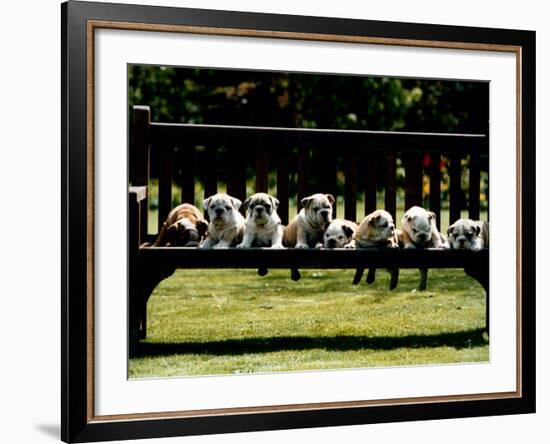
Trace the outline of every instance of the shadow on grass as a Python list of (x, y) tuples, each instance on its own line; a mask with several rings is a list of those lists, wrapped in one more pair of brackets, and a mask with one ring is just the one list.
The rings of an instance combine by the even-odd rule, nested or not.
[(282, 337), (233, 339), (205, 342), (157, 343), (141, 342), (139, 357), (150, 357), (180, 354), (235, 355), (254, 353), (264, 353), (281, 351), (319, 349), (323, 349), (331, 351), (345, 351), (365, 349), (380, 350), (389, 350), (403, 348), (421, 348), (452, 347), (459, 349), (478, 347), (487, 345), (488, 341), (484, 335), (484, 329), (475, 329), (467, 331), (434, 335), (413, 335), (398, 337), (339, 336), (323, 337), (286, 336)]

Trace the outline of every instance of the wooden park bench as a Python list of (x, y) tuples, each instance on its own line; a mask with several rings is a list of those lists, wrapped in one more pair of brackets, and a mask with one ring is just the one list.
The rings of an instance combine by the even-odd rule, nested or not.
[[(133, 110), (130, 146), (129, 231), (129, 321), (130, 355), (135, 354), (139, 343), (147, 335), (147, 301), (156, 286), (178, 268), (318, 269), (397, 268), (460, 268), (482, 285), (486, 293), (486, 326), (489, 327), (489, 255), (487, 249), (478, 252), (451, 250), (387, 250), (247, 249), (203, 250), (195, 248), (151, 246), (157, 234), (148, 234), (148, 207), (150, 170), (158, 179), (158, 227), (162, 224), (172, 207), (172, 190), (174, 185), (181, 188), (181, 202), (195, 203), (196, 181), (202, 183), (205, 197), (218, 192), (218, 181), (227, 185), (227, 193), (243, 201), (253, 192), (268, 192), (268, 178), (276, 180), (276, 196), (280, 202), (278, 212), (284, 225), (289, 222), (289, 201), (294, 197), (300, 210), (300, 199), (317, 191), (337, 195), (337, 174), (344, 177), (344, 217), (356, 221), (358, 197), (364, 195), (364, 213), (368, 214), (377, 208), (377, 189), (383, 184), (385, 192), (385, 208), (396, 219), (398, 158), (402, 160), (405, 171), (405, 208), (423, 204), (423, 175), (428, 174), (430, 183), (429, 209), (435, 213), (439, 225), (441, 210), (441, 157), (450, 159), (449, 175), (450, 179), (449, 202), (450, 221), (460, 219), (462, 159), (467, 159), (469, 174), (468, 212), (471, 219), (480, 219), (480, 170), (488, 171), (488, 137), (483, 134), (452, 134), (313, 129), (185, 124), (170, 124), (150, 121), (149, 107), (135, 106)], [(247, 192), (247, 174), (251, 169), (254, 173), (254, 189)], [(430, 155), (430, 163), (425, 172), (423, 162), (426, 153)]]

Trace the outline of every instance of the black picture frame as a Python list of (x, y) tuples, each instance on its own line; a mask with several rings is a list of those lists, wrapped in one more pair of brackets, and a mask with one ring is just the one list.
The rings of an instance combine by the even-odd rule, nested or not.
[[(62, 177), (62, 296), (61, 437), (64, 442), (82, 442), (298, 428), (529, 413), (535, 412), (535, 32), (528, 31), (297, 16), (70, 1), (61, 5), (62, 41), (62, 126)], [(90, 113), (87, 82), (90, 75), (88, 42), (90, 30), (89, 21), (98, 21), (216, 28), (251, 31), (361, 37), (391, 41), (430, 42), (443, 47), (455, 44), (503, 45), (515, 47), (520, 58), (518, 74), (521, 79), (519, 118), (521, 123), (518, 146), (521, 169), (521, 182), (518, 196), (521, 209), (520, 257), (521, 327), (517, 334), (520, 338), (521, 392), (517, 396), (475, 400), (410, 403), (295, 411), (278, 411), (181, 417), (122, 420), (96, 420), (91, 412), (90, 375), (93, 370), (88, 359), (93, 321), (89, 295), (93, 288), (90, 276), (90, 247), (94, 234), (90, 229), (90, 213), (89, 148), (91, 135), (88, 124)]]

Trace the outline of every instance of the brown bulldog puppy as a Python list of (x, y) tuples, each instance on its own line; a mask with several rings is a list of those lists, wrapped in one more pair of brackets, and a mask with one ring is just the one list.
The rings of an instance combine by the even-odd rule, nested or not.
[(158, 236), (153, 245), (154, 246), (176, 246), (195, 247), (199, 246), (206, 233), (208, 225), (201, 213), (194, 205), (184, 203), (171, 210), (162, 226)]

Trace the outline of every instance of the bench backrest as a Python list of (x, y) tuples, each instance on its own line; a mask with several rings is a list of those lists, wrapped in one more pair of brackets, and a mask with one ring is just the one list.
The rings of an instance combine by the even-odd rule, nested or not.
[[(397, 203), (397, 170), (399, 158), (405, 170), (405, 208), (423, 203), (424, 173), (429, 177), (429, 209), (435, 212), (439, 223), (441, 211), (441, 156), (449, 158), (449, 212), (451, 221), (460, 218), (462, 202), (461, 183), (463, 161), (468, 163), (469, 179), (467, 206), (470, 219), (480, 219), (480, 169), (488, 170), (488, 137), (482, 134), (452, 134), (309, 129), (156, 123), (150, 121), (150, 109), (144, 106), (135, 106), (133, 110), (130, 155), (130, 183), (135, 186), (148, 185), (151, 165), (155, 165), (159, 188), (158, 217), (160, 227), (172, 206), (172, 184), (181, 187), (181, 201), (195, 203), (196, 181), (202, 182), (205, 197), (217, 193), (219, 181), (227, 184), (227, 193), (243, 200), (254, 192), (267, 192), (269, 178), (276, 181), (276, 196), (280, 202), (278, 211), (284, 224), (288, 223), (290, 198), (296, 196), (299, 210), (301, 198), (315, 192), (337, 193), (337, 181), (343, 177), (344, 186), (343, 201), (345, 219), (358, 220), (357, 207), (359, 193), (364, 192), (364, 213), (368, 214), (377, 208), (377, 189), (382, 184), (385, 190), (384, 206), (395, 218)], [(247, 169), (253, 171), (255, 180), (252, 190), (247, 190)], [(424, 163), (428, 154), (429, 165)]]

